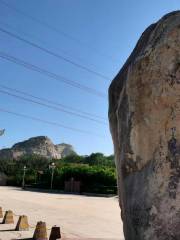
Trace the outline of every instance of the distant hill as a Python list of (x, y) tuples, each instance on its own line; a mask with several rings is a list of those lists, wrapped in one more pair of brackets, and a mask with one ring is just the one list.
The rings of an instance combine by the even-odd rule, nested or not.
[(74, 150), (72, 145), (66, 144), (65, 143), (54, 145), (53, 143), (48, 137), (44, 136), (37, 136), (39, 137), (34, 137), (22, 142), (17, 143), (10, 148), (8, 148), (0, 150), (0, 159), (17, 159), (17, 160), (21, 157), (25, 155), (33, 155), (33, 154), (42, 156), (49, 159), (52, 158), (56, 159), (60, 159), (62, 158), (76, 153)]

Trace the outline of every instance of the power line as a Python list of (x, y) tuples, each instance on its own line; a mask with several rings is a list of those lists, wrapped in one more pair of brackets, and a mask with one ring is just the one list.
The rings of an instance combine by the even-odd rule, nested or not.
[(24, 67), (32, 71), (38, 72), (44, 75), (49, 77), (50, 78), (54, 79), (57, 81), (62, 82), (73, 87), (80, 89), (89, 93), (89, 94), (93, 94), (97, 96), (102, 98), (106, 98), (106, 94), (103, 93), (98, 91), (97, 90), (81, 84), (71, 80), (62, 76), (51, 72), (45, 69), (39, 67), (33, 64), (29, 63), (17, 58), (10, 55), (4, 52), (0, 51), (0, 57), (16, 64)]
[(9, 4), (2, 0), (0, 0), (1, 3), (10, 9), (18, 13), (19, 14), (23, 15), (24, 17), (28, 18), (37, 23), (51, 30), (52, 31), (56, 32), (56, 33), (61, 35), (79, 44), (80, 45), (82, 45), (94, 52), (94, 53), (111, 60), (111, 61), (115, 62), (115, 59), (111, 56), (106, 55), (108, 54), (103, 53), (97, 49), (91, 46), (90, 46), (86, 43), (61, 30), (60, 29), (53, 26), (39, 19), (35, 18), (35, 17), (30, 15), (19, 9)]
[(13, 94), (3, 90), (0, 90), (0, 94), (1, 93), (17, 98), (27, 102), (29, 102), (40, 105), (41, 106), (52, 109), (58, 111), (71, 115), (75, 115), (74, 116), (90, 120), (91, 121), (93, 121), (100, 124), (106, 125), (106, 123), (102, 121), (98, 120), (85, 116), (81, 115), (77, 113), (71, 112), (67, 110), (62, 109), (58, 107), (53, 106), (40, 102), (24, 97), (16, 95), (17, 94)]
[(3, 112), (13, 115), (20, 117), (22, 117), (28, 119), (29, 119), (40, 122), (47, 124), (56, 126), (62, 128), (77, 132), (84, 133), (82, 134), (86, 134), (90, 135), (89, 134), (99, 137), (104, 138), (104, 136), (91, 132), (85, 130), (77, 129), (79, 128), (74, 128), (64, 125), (60, 123), (50, 121), (39, 118), (32, 116), (19, 113), (12, 111), (2, 108), (0, 108), (0, 111)]
[(57, 58), (73, 65), (74, 66), (84, 70), (93, 74), (99, 77), (103, 78), (107, 80), (111, 80), (110, 78), (100, 73), (88, 68), (87, 67), (73, 61), (61, 55), (54, 52), (31, 41), (25, 39), (15, 34), (0, 27), (0, 31), (8, 35), (9, 36), (21, 41), (42, 51), (53, 56)]
[[(36, 41), (38, 38), (38, 41), (45, 43), (43, 44), (48, 44), (48, 42), (41, 39), (35, 35), (34, 35), (31, 33), (24, 32), (23, 30), (18, 28), (18, 29), (15, 27), (5, 22), (1, 21), (0, 20), (0, 24), (1, 24), (16, 32), (18, 32), (20, 29), (20, 33), (24, 35), (29, 38), (30, 37), (36, 38)], [(70, 57), (75, 58), (79, 61), (83, 62), (86, 60), (84, 59), (78, 55), (77, 57), (77, 55), (75, 56), (72, 55), (72, 53), (68, 53), (70, 52), (61, 48), (60, 49), (58, 44), (58, 51), (60, 51), (64, 54), (68, 55)], [(92, 63), (88, 63), (88, 65), (92, 65), (90, 66), (95, 67), (97, 66), (91, 62)]]
[(19, 93), (23, 95), (28, 96), (32, 98), (37, 99), (41, 101), (49, 103), (54, 105), (59, 106), (63, 108), (68, 109), (73, 111), (78, 112), (84, 115), (90, 116), (103, 120), (107, 121), (106, 120), (106, 118), (104, 118), (98, 115), (90, 113), (85, 111), (79, 110), (79, 109), (68, 106), (55, 101), (53, 101), (49, 99), (36, 96), (26, 92), (22, 91), (18, 89), (13, 89), (15, 88), (8, 87), (4, 85), (0, 84), (0, 87), (7, 90), (14, 92)]

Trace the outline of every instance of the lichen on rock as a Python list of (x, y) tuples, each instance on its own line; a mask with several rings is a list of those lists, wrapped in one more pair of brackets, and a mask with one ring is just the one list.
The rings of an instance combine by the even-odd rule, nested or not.
[(166, 15), (156, 23), (147, 28), (141, 37), (132, 53), (125, 64), (112, 82), (109, 91), (109, 115), (110, 127), (114, 145), (116, 162), (118, 173), (118, 179), (119, 195), (122, 219), (124, 224), (124, 232), (126, 240), (180, 240), (180, 10)]

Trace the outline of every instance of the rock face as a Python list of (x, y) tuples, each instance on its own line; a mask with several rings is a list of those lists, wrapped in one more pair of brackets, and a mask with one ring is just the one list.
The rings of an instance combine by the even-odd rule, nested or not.
[(72, 145), (67, 144), (63, 143), (55, 145), (55, 150), (56, 150), (58, 155), (62, 157), (61, 158), (65, 157), (69, 155), (76, 154), (72, 146)]
[(24, 155), (32, 155), (34, 154), (42, 156), (48, 158), (60, 159), (61, 158), (72, 154), (76, 154), (72, 146), (68, 144), (62, 143), (63, 144), (54, 145), (51, 140), (47, 137), (43, 136), (39, 136), (39, 137), (30, 138), (29, 140), (15, 144), (12, 148), (8, 149), (4, 149), (0, 150), (0, 158), (3, 159), (17, 159)]
[(109, 114), (110, 126), (114, 145), (118, 176), (119, 197), (125, 237), (126, 240), (176, 240), (180, 239), (180, 11), (176, 11), (164, 16), (161, 20), (151, 26), (143, 33), (134, 50), (125, 64), (113, 81), (109, 90)]

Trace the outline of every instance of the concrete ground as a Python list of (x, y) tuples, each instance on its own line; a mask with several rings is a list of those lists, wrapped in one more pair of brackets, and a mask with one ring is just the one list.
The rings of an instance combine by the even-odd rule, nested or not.
[[(87, 196), (64, 194), (35, 192), (29, 191), (24, 191), (18, 188), (8, 187), (0, 187), (0, 206), (2, 206), (3, 210), (12, 210), (17, 215), (27, 215), (31, 227), (29, 231), (23, 232), (18, 232), (12, 231), (16, 226), (12, 224), (4, 225), (6, 224), (0, 224), (0, 239), (3, 240), (32, 238), (34, 229), (37, 221), (45, 221), (49, 230), (54, 225), (60, 226), (63, 240), (68, 238), (73, 239), (109, 239), (124, 240), (122, 228), (122, 223), (120, 217), (120, 212), (117, 198), (91, 197)], [(15, 224), (17, 221), (19, 216), (15, 216)]]

